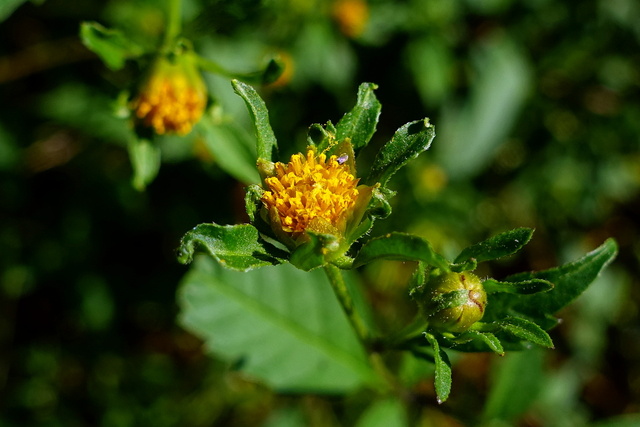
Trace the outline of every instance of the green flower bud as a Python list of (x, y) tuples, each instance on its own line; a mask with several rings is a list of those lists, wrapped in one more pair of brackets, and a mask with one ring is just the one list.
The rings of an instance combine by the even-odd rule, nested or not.
[(430, 328), (444, 332), (463, 332), (467, 330), (476, 322), (482, 319), (487, 302), (487, 297), (481, 281), (477, 276), (469, 272), (458, 273), (450, 272), (435, 272), (430, 275), (425, 284), (418, 288), (414, 293), (423, 315), (427, 318)]

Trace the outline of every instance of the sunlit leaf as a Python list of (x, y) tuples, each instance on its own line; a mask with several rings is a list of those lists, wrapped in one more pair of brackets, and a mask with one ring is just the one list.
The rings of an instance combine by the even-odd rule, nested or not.
[(404, 233), (394, 232), (369, 240), (360, 250), (354, 260), (354, 267), (358, 267), (378, 259), (396, 260), (405, 261), (421, 261), (427, 264), (447, 270), (449, 265), (447, 261), (433, 250), (429, 242), (418, 236)]
[(186, 264), (192, 261), (195, 251), (199, 250), (209, 254), (227, 268), (240, 271), (247, 271), (259, 267), (277, 264), (282, 262), (281, 254), (275, 247), (270, 247), (260, 239), (258, 231), (254, 226), (246, 224), (238, 225), (220, 225), (211, 223), (198, 225), (184, 235), (178, 250), (178, 259), (181, 263)]
[(377, 85), (370, 83), (362, 83), (358, 90), (356, 106), (350, 112), (346, 113), (338, 123), (336, 127), (336, 138), (339, 143), (346, 138), (350, 138), (353, 150), (357, 152), (361, 148), (367, 145), (375, 132), (381, 109), (381, 105), (374, 94), (374, 90), (377, 89)]
[(346, 392), (364, 384), (377, 384), (377, 378), (370, 366), (365, 352), (351, 328), (322, 271), (304, 272), (288, 264), (240, 273), (224, 269), (208, 258), (199, 258), (182, 282), (179, 293), (182, 325), (203, 339), (208, 350), (216, 356), (237, 364), (243, 373), (280, 391), (299, 392)]
[(356, 427), (403, 427), (408, 425), (407, 422), (404, 406), (401, 401), (394, 399), (388, 399), (375, 401), (365, 410), (356, 423)]
[(253, 87), (237, 80), (233, 80), (232, 85), (236, 93), (242, 97), (246, 104), (255, 127), (257, 140), (257, 153), (259, 159), (272, 160), (273, 149), (277, 149), (277, 141), (270, 124), (268, 111), (264, 102)]
[(482, 242), (473, 245), (464, 249), (453, 262), (458, 263), (462, 263), (474, 258), (477, 262), (487, 261), (510, 255), (515, 253), (528, 243), (534, 231), (528, 228), (519, 228), (513, 230), (498, 234)]
[(381, 148), (374, 160), (369, 177), (367, 179), (367, 184), (372, 185), (378, 182), (383, 186), (385, 186), (390, 177), (408, 162), (430, 147), (431, 143), (435, 137), (435, 127), (429, 123), (429, 119), (425, 119), (407, 123), (397, 130), (391, 140)]

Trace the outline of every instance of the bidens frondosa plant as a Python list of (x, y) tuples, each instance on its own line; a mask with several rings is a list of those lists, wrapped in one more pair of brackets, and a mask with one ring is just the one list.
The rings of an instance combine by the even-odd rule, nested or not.
[[(532, 344), (550, 348), (554, 346), (546, 330), (558, 323), (553, 314), (577, 297), (616, 255), (616, 243), (610, 240), (578, 261), (545, 271), (513, 275), (500, 281), (473, 274), (479, 263), (514, 254), (530, 241), (533, 230), (524, 228), (507, 231), (463, 250), (452, 262), (436, 252), (423, 237), (395, 231), (374, 238), (368, 235), (376, 219), (390, 215), (389, 198), (395, 194), (386, 187), (393, 174), (429, 147), (436, 133), (428, 119), (417, 120), (400, 127), (374, 158), (370, 170), (364, 173), (356, 168), (358, 153), (366, 148), (375, 132), (381, 107), (374, 93), (376, 86), (365, 82), (358, 90), (356, 106), (336, 124), (311, 125), (305, 150), (282, 161), (273, 158), (277, 147), (264, 102), (252, 87), (234, 80), (233, 87), (246, 103), (255, 124), (257, 140), (257, 167), (262, 183), (248, 186), (245, 201), (251, 224), (232, 225), (200, 224), (184, 236), (178, 252), (180, 262), (190, 263), (197, 249), (218, 261), (214, 264), (201, 257), (182, 284), (182, 324), (204, 338), (218, 356), (243, 363), (241, 370), (273, 387), (285, 390), (345, 392), (363, 384), (385, 395), (407, 396), (409, 386), (384, 363), (388, 358), (397, 362), (397, 353), (434, 364), (436, 399), (445, 402), (451, 390), (451, 365), (445, 349), (467, 352), (478, 351), (503, 352), (528, 349)], [(406, 290), (416, 303), (416, 321), (390, 335), (380, 333), (363, 295), (346, 280), (343, 273), (381, 259), (413, 262), (416, 269)], [(325, 300), (318, 279), (318, 270), (325, 273), (335, 297)]]

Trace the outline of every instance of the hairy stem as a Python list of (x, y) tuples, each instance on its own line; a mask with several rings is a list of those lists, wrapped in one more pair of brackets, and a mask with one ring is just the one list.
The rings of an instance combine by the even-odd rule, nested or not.
[(181, 32), (181, 22), (182, 18), (181, 13), (181, 0), (167, 0), (168, 4), (167, 9), (167, 26), (163, 46), (166, 49), (170, 49), (173, 47), (175, 40)]

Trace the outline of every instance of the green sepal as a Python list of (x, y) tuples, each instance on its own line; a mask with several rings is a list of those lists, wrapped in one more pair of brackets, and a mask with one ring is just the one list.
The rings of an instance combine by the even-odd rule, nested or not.
[(481, 262), (495, 259), (514, 254), (527, 244), (530, 240), (534, 230), (527, 228), (518, 228), (494, 236), (486, 240), (468, 247), (463, 250), (454, 261), (455, 264), (462, 263), (473, 259), (477, 262)]
[(382, 147), (376, 156), (373, 163), (370, 174), (366, 181), (368, 185), (372, 185), (378, 182), (384, 187), (391, 176), (412, 159), (416, 157), (421, 153), (429, 148), (435, 136), (435, 127), (430, 123), (428, 118), (407, 123), (398, 129), (390, 141)]
[(336, 126), (336, 141), (341, 142), (348, 138), (353, 146), (353, 150), (356, 152), (367, 145), (375, 132), (381, 109), (381, 105), (375, 96), (374, 91), (378, 86), (372, 83), (362, 83), (358, 89), (356, 104), (352, 110), (345, 114)]
[(133, 171), (132, 184), (135, 189), (139, 191), (144, 191), (149, 184), (155, 179), (159, 171), (161, 163), (161, 151), (159, 147), (149, 140), (145, 138), (132, 138), (128, 145), (128, 151)]
[(509, 333), (522, 340), (530, 342), (548, 348), (554, 348), (553, 342), (547, 332), (543, 330), (540, 326), (533, 322), (523, 318), (517, 317), (508, 317), (495, 323), (499, 328)]
[(449, 396), (451, 390), (452, 376), (451, 365), (448, 356), (444, 350), (440, 348), (440, 345), (435, 336), (425, 332), (424, 335), (426, 339), (432, 347), (435, 365), (435, 375), (434, 382), (437, 399), (440, 404), (446, 401)]
[(330, 120), (325, 125), (317, 124), (312, 124), (309, 128), (307, 136), (307, 141), (309, 145), (312, 145), (317, 147), (318, 152), (322, 152), (327, 149), (332, 145), (335, 144), (337, 130)]
[(82, 22), (80, 28), (80, 35), (82, 42), (87, 48), (95, 53), (100, 57), (107, 67), (113, 70), (118, 70), (123, 67), (127, 59), (133, 59), (144, 55), (144, 49), (129, 39), (120, 31), (106, 28), (95, 22)]
[(238, 80), (232, 80), (232, 85), (236, 93), (244, 99), (255, 127), (257, 140), (257, 155), (259, 159), (272, 160), (273, 151), (277, 149), (277, 141), (270, 124), (268, 111), (264, 102), (253, 87)]
[(289, 261), (298, 268), (305, 271), (309, 271), (324, 265), (333, 258), (339, 256), (340, 244), (340, 239), (336, 236), (331, 234), (317, 233), (307, 230), (306, 233), (310, 240), (297, 247), (291, 254)]
[(191, 262), (195, 252), (199, 250), (207, 253), (227, 268), (239, 271), (246, 271), (263, 266), (280, 264), (285, 261), (286, 253), (265, 243), (260, 237), (257, 229), (253, 226), (248, 224), (234, 225), (220, 225), (211, 223), (198, 225), (184, 235), (177, 253), (179, 262), (186, 264)]
[(522, 294), (524, 295), (542, 292), (546, 292), (553, 289), (554, 285), (550, 281), (539, 279), (532, 279), (523, 281), (515, 282), (498, 281), (494, 279), (486, 279), (483, 283), (485, 290), (488, 294), (497, 293), (501, 293)]
[(469, 291), (465, 289), (461, 289), (453, 291), (440, 294), (431, 299), (430, 307), (432, 308), (433, 312), (437, 312), (451, 308), (460, 306), (465, 304), (469, 299)]
[(449, 266), (447, 260), (433, 250), (429, 242), (418, 236), (404, 233), (394, 232), (370, 240), (361, 248), (354, 260), (354, 267), (358, 267), (378, 259), (396, 260), (405, 261), (421, 261), (425, 263), (442, 269), (448, 272)]
[(450, 269), (451, 267), (451, 271), (459, 273), (467, 271), (474, 271), (477, 267), (478, 264), (476, 260), (472, 258), (464, 262), (451, 264)]

